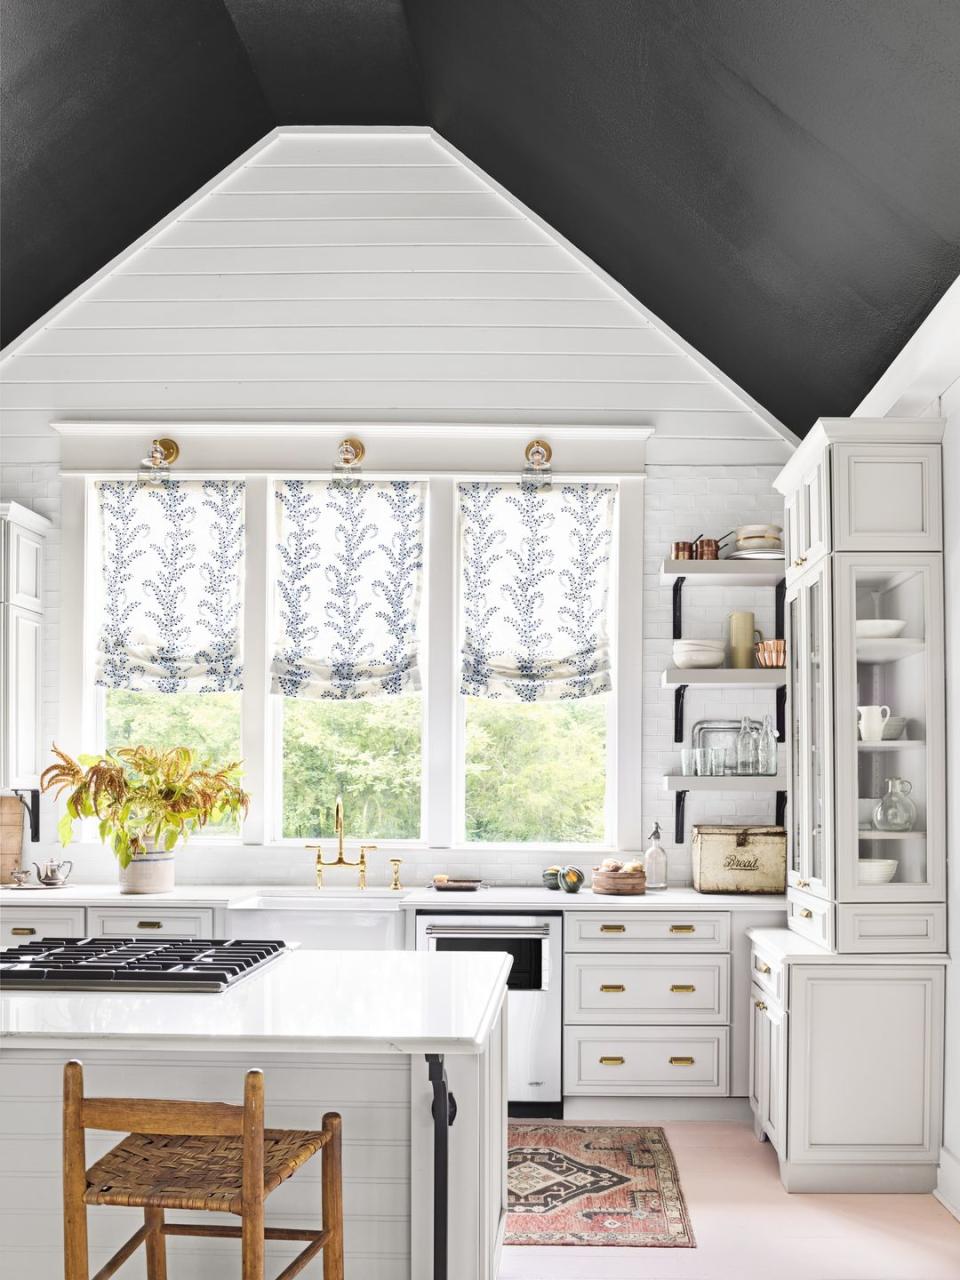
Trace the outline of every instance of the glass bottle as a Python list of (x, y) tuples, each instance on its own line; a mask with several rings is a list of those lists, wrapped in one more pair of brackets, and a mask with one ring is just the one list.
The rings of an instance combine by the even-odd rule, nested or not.
[(873, 817), (873, 825), (878, 831), (903, 832), (912, 830), (917, 816), (917, 806), (909, 797), (912, 787), (911, 782), (898, 777), (886, 778), (887, 791), (875, 809)]
[(762, 775), (776, 775), (778, 767), (777, 748), (777, 735), (770, 715), (765, 715), (757, 746), (757, 756), (758, 772)]
[(666, 855), (661, 843), (661, 831), (659, 823), (656, 823), (650, 837), (651, 842), (644, 853), (644, 866), (647, 890), (661, 890), (667, 888), (667, 866)]
[(737, 774), (742, 775), (753, 775), (757, 773), (757, 741), (755, 733), (750, 726), (748, 718), (744, 715), (737, 739)]

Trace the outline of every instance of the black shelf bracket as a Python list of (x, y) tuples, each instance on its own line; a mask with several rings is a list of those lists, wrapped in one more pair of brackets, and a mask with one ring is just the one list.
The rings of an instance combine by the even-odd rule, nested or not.
[(777, 790), (776, 795), (775, 826), (784, 826), (786, 818), (787, 792), (782, 790)]
[[(14, 794), (26, 810), (28, 815), (30, 838), (31, 843), (38, 843), (40, 838), (39, 821), (39, 808), (40, 792), (36, 789), (24, 791), (14, 789)], [(24, 797), (29, 796), (29, 801)]]
[(781, 579), (777, 584), (775, 590), (775, 638), (783, 640), (785, 636), (785, 606), (786, 584), (785, 579)]
[(672, 594), (673, 622), (673, 640), (682, 639), (682, 590), (685, 580), (685, 576), (678, 576), (673, 583)]
[(674, 693), (674, 743), (684, 743), (684, 707), (685, 695), (688, 687), (685, 683), (676, 687)]
[(785, 684), (777, 687), (776, 694), (776, 722), (778, 741), (782, 743), (786, 741), (786, 694), (787, 692)]
[(433, 1197), (434, 1222), (433, 1231), (433, 1280), (447, 1280), (448, 1271), (449, 1187), (449, 1129), (456, 1119), (457, 1107), (455, 1097), (449, 1090), (444, 1064), (444, 1057), (440, 1054), (425, 1054), (429, 1078), (433, 1089), (432, 1112), (434, 1128), (434, 1174)]
[(675, 792), (675, 843), (679, 845), (684, 843), (685, 837), (685, 805), (688, 792), (685, 790), (679, 790)]

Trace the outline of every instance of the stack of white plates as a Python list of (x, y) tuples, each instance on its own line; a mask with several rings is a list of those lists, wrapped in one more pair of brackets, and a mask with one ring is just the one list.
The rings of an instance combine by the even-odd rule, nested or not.
[(736, 541), (737, 552), (764, 551), (782, 551), (782, 527), (772, 524), (751, 524), (738, 527), (735, 531)]
[(675, 666), (679, 668), (716, 668), (722, 666), (725, 658), (725, 646), (723, 642), (704, 640), (680, 640), (673, 641), (673, 658)]
[(892, 881), (897, 871), (899, 863), (897, 859), (858, 859), (858, 882), (863, 885), (884, 884)]

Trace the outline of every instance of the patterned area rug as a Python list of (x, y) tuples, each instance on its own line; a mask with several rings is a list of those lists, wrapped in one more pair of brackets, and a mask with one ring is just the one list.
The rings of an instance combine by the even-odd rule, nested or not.
[(571, 1124), (522, 1123), (509, 1125), (508, 1177), (509, 1205), (505, 1243), (513, 1245), (544, 1245), (633, 1246), (685, 1248), (696, 1245), (680, 1186), (675, 1161), (662, 1129), (655, 1127), (579, 1126)]

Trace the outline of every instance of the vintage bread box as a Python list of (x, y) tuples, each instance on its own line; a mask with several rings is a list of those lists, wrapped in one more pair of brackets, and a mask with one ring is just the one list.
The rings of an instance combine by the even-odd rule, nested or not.
[(763, 826), (694, 825), (692, 829), (692, 871), (694, 888), (703, 893), (740, 893), (781, 894), (785, 891), (786, 873), (786, 832), (782, 826)]

